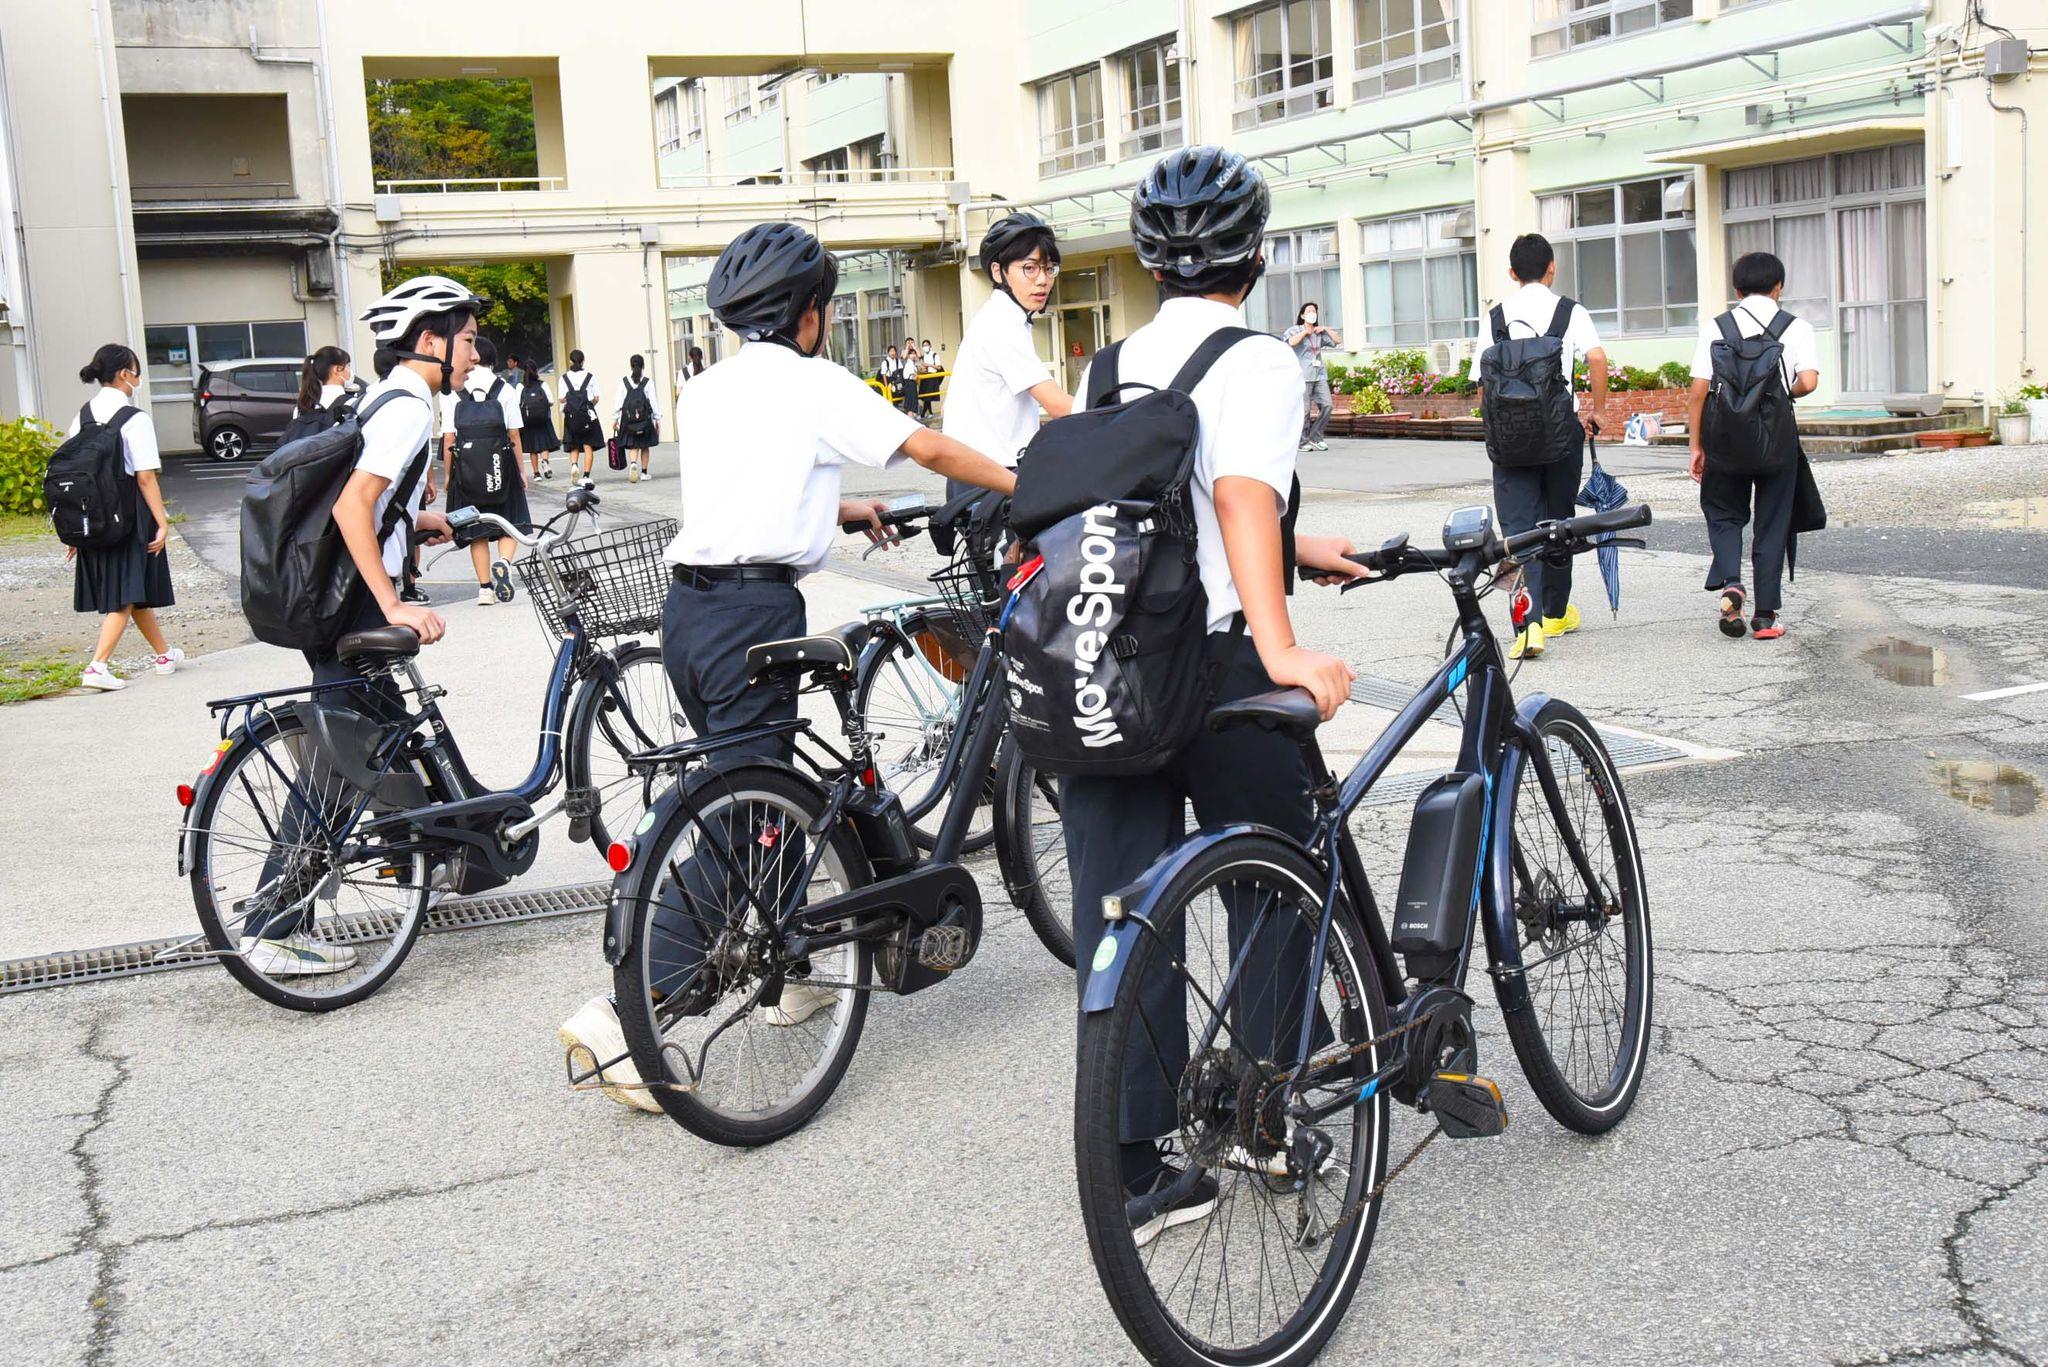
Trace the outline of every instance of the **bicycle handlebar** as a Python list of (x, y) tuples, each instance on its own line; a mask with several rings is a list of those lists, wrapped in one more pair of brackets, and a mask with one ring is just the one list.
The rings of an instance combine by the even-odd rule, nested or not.
[[(1593, 537), (1651, 525), (1653, 512), (1648, 504), (1635, 504), (1597, 513), (1540, 523), (1533, 529), (1504, 538), (1493, 537), (1483, 546), (1465, 551), (1411, 547), (1406, 534), (1393, 538), (1377, 550), (1345, 556), (1382, 580), (1417, 571), (1455, 568), (1469, 556), (1479, 556), (1479, 569), (1510, 560), (1521, 561), (1540, 548), (1554, 548), (1566, 554), (1579, 554), (1597, 547)], [(1324, 572), (1302, 566), (1297, 573), (1304, 581), (1322, 577)], [(1354, 579), (1341, 586), (1344, 592), (1376, 580)]]
[[(454, 544), (460, 546), (491, 537), (492, 529), (496, 528), (496, 536), (511, 539), (531, 551), (569, 538), (583, 514), (595, 508), (602, 501), (594, 491), (571, 489), (564, 498), (564, 511), (527, 533), (497, 513), (473, 507), (449, 510), (447, 515)], [(555, 524), (567, 516), (568, 522), (558, 533)]]

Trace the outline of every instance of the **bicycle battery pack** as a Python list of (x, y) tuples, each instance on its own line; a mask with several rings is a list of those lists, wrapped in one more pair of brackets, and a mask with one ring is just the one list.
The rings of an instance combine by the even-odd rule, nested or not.
[[(380, 812), (406, 810), (426, 804), (429, 796), (426, 787), (410, 765), (397, 762), (381, 774), (371, 767), (371, 758), (384, 750), (393, 738), (393, 725), (343, 703), (320, 703), (308, 700), (291, 704), (311, 742), (308, 766), (323, 760), (326, 768), (357, 790), (372, 793), (372, 811)], [(314, 792), (323, 786), (317, 771), (300, 777)]]
[(886, 790), (860, 789), (847, 800), (846, 811), (859, 841), (878, 877), (885, 878), (914, 869), (920, 858), (899, 796)]
[(1435, 978), (1454, 966), (1473, 896), (1486, 793), (1485, 780), (1478, 774), (1454, 773), (1440, 777), (1423, 790), (1415, 805), (1393, 917), (1391, 947), (1403, 955), (1411, 976), (1422, 979)]

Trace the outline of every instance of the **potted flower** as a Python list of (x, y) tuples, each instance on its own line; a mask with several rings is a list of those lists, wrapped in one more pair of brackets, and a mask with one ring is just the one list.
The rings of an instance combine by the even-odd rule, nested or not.
[(2036, 383), (2023, 386), (2017, 391), (2017, 397), (2025, 404), (2031, 420), (2031, 433), (2040, 434), (2041, 439), (2048, 440), (2048, 387)]
[(2004, 402), (1995, 418), (1995, 423), (1998, 443), (2003, 446), (2024, 445), (2030, 441), (2030, 416), (2026, 400), (2015, 397)]

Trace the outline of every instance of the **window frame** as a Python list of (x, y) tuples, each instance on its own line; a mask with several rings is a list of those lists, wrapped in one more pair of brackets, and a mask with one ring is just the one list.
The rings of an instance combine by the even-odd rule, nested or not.
[[(1116, 57), (1124, 106), (1120, 114), (1119, 160), (1162, 152), (1183, 146), (1186, 139), (1186, 74), (1182, 58), (1167, 54), (1179, 46), (1176, 37), (1167, 36), (1127, 50)], [(1140, 102), (1139, 62), (1153, 62), (1159, 99), (1150, 103)], [(1144, 112), (1157, 116), (1141, 126), (1138, 120)]]
[[(1239, 132), (1334, 110), (1335, 76), (1330, 0), (1276, 0), (1233, 16), (1230, 34), (1232, 53), (1232, 129)], [(1246, 54), (1245, 33), (1263, 17), (1277, 12), (1280, 21), (1278, 91), (1258, 92), (1258, 82), (1273, 72), (1243, 71), (1241, 63)], [(1320, 68), (1323, 73), (1297, 85), (1294, 80), (1294, 21), (1291, 16), (1299, 5), (1310, 18), (1308, 64), (1312, 73)], [(1300, 101), (1307, 101), (1306, 108), (1291, 108)]]
[[(804, 160), (803, 165), (815, 183), (848, 183), (852, 180), (851, 147), (843, 145)], [(836, 165), (823, 164), (831, 162), (836, 158)]]
[[(1547, 0), (1532, 0), (1531, 56), (1538, 59), (1638, 37), (1676, 24), (1695, 22), (1694, 0), (1549, 0), (1562, 8), (1561, 16), (1553, 20), (1543, 18), (1538, 10)], [(1601, 19), (1608, 20), (1608, 31), (1601, 36), (1572, 40), (1573, 28)], [(1617, 32), (1616, 21), (1645, 11), (1651, 13), (1651, 22), (1640, 28)], [(1686, 5), (1683, 13), (1666, 16), (1667, 6)], [(1558, 39), (1556, 46), (1544, 45), (1549, 38)]]
[[(1104, 164), (1107, 160), (1107, 128), (1103, 99), (1101, 63), (1096, 62), (1071, 69), (1032, 83), (1038, 119), (1038, 175), (1043, 180)], [(1079, 93), (1084, 80), (1094, 81), (1094, 111), (1092, 124), (1081, 123)], [(1048, 127), (1048, 114), (1059, 115), (1060, 87), (1065, 86), (1065, 115), (1070, 121), (1066, 128)], [(1069, 143), (1064, 147), (1057, 145), (1063, 131)], [(1092, 138), (1084, 137), (1092, 127)]]
[[(1353, 349), (1417, 347), (1477, 339), (1484, 313), (1477, 282), (1477, 244), (1433, 245), (1430, 237), (1431, 220), (1439, 216), (1455, 217), (1476, 207), (1470, 203), (1437, 206), (1400, 214), (1378, 215), (1358, 220), (1362, 237), (1376, 225), (1386, 224), (1391, 238), (1395, 223), (1417, 222), (1421, 228), (1419, 247), (1392, 246), (1380, 253), (1361, 245), (1359, 268), (1362, 281), (1377, 266), (1388, 266), (1390, 303), (1394, 297), (1391, 287), (1393, 268), (1404, 262), (1420, 263), (1422, 285), (1422, 314), (1417, 323), (1405, 324), (1395, 315), (1379, 325), (1370, 316), (1371, 296), (1369, 289), (1362, 297), (1368, 314), (1354, 325)], [(1455, 259), (1465, 267), (1462, 279), (1472, 310), (1464, 313), (1465, 298), (1459, 301), (1462, 331), (1452, 335), (1436, 335), (1434, 326), (1443, 313), (1433, 305), (1431, 263)], [(1405, 326), (1421, 328), (1420, 336), (1401, 336), (1397, 330)], [(1375, 329), (1383, 327), (1388, 335), (1376, 336)]]
[(754, 79), (750, 77), (723, 77), (724, 121), (729, 126), (752, 119), (755, 115), (754, 100)]
[[(1280, 336), (1293, 322), (1293, 315), (1299, 311), (1301, 300), (1300, 280), (1312, 274), (1319, 282), (1314, 294), (1319, 307), (1319, 321), (1341, 333), (1345, 326), (1343, 307), (1342, 261), (1338, 228), (1334, 222), (1268, 231), (1262, 243), (1267, 267), (1245, 303), (1246, 325), (1259, 329), (1261, 318), (1279, 325), (1264, 329)], [(1284, 284), (1291, 302), (1277, 321), (1271, 315), (1272, 292)], [(1318, 241), (1319, 256), (1314, 263), (1303, 264), (1303, 241), (1327, 236), (1327, 249)], [(1351, 339), (1347, 337), (1344, 349), (1353, 350)]]
[[(1550, 191), (1537, 195), (1538, 221), (1542, 224), (1544, 204), (1555, 199), (1569, 200), (1574, 223), (1568, 230), (1541, 229), (1559, 254), (1561, 275), (1564, 246), (1573, 248), (1568, 288), (1558, 291), (1579, 300), (1603, 336), (1669, 336), (1697, 329), (1700, 307), (1697, 272), (1699, 220), (1696, 212), (1674, 214), (1662, 208), (1667, 185), (1691, 179), (1689, 173), (1656, 175)], [(1628, 313), (1648, 311), (1628, 303), (1626, 260), (1630, 240), (1656, 237), (1661, 324), (1653, 329), (1629, 325)], [(1583, 299), (1579, 258), (1581, 244), (1601, 241), (1613, 243), (1614, 307), (1597, 309)], [(1666, 235), (1682, 231), (1691, 231), (1695, 266), (1691, 283), (1691, 303), (1670, 300), (1669, 253)], [(1659, 214), (1655, 220), (1631, 223), (1626, 220), (1625, 191), (1629, 186), (1657, 184)], [(1582, 226), (1577, 223), (1580, 198), (1607, 191), (1612, 215), (1608, 222)], [(1691, 317), (1673, 317), (1690, 309)]]
[[(1428, 26), (1422, 22), (1421, 7), (1431, 0), (1353, 0), (1353, 100), (1389, 97), (1457, 80), (1463, 63), (1457, 27), (1457, 6), (1455, 0), (1434, 0), (1446, 17)], [(1364, 54), (1365, 43), (1357, 38), (1364, 30), (1357, 17), (1370, 6), (1383, 16), (1378, 39), (1370, 40), (1382, 49), (1380, 61), (1367, 63)], [(1441, 29), (1447, 38), (1447, 46), (1424, 53), (1420, 45), (1420, 35), (1425, 28)], [(1411, 39), (1411, 51), (1404, 57), (1392, 58), (1384, 56), (1384, 47), (1403, 33)], [(1398, 9), (1408, 14), (1408, 28), (1396, 31), (1384, 16)], [(1389, 87), (1388, 78), (1404, 72), (1414, 73), (1411, 83)], [(1444, 73), (1425, 77), (1422, 68), (1439, 63), (1446, 63)]]
[(669, 88), (657, 93), (654, 104), (655, 126), (658, 154), (666, 155), (680, 150), (683, 144), (681, 128), (681, 84)]
[(685, 144), (697, 141), (705, 136), (705, 102), (702, 78), (689, 78), (676, 88), (684, 93), (679, 97), (682, 108), (682, 125)]
[[(159, 323), (145, 324), (142, 360), (154, 401), (188, 400), (196, 389), (200, 372), (252, 360), (287, 362), (300, 366), (307, 351), (307, 324), (305, 318), (253, 319), (243, 322)], [(201, 360), (198, 339), (199, 328), (240, 328), (245, 355), (219, 358), (211, 362)], [(253, 334), (257, 327), (289, 327), (298, 329), (296, 345), (290, 350), (266, 354), (257, 349)], [(151, 360), (155, 344), (148, 334), (181, 331), (186, 358), (185, 362)], [(184, 376), (170, 373), (182, 364)]]

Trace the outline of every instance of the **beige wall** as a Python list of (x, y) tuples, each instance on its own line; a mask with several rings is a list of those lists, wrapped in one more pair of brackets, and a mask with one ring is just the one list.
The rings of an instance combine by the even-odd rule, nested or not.
[(143, 201), (206, 198), (286, 198), (293, 193), (293, 164), (285, 95), (122, 95), (129, 175), (134, 198)]

